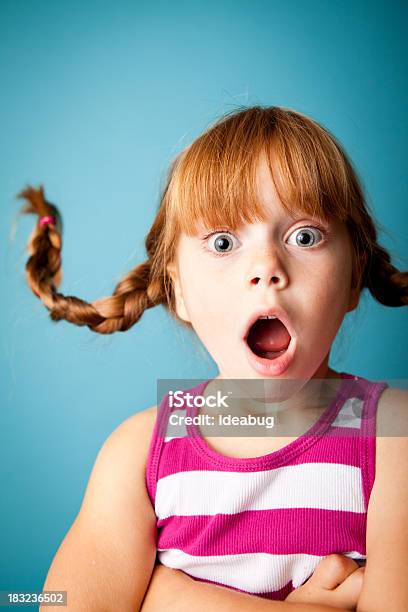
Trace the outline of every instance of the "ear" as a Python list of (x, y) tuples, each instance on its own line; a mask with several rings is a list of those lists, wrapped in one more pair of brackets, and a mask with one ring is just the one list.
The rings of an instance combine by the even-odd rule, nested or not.
[(167, 270), (171, 278), (174, 291), (176, 305), (176, 312), (178, 317), (187, 323), (191, 322), (191, 321), (186, 308), (183, 296), (179, 273), (177, 267), (174, 263), (167, 264)]

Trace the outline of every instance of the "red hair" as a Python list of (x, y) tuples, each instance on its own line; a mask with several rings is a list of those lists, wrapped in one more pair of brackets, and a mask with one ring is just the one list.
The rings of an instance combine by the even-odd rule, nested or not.
[(61, 278), (62, 221), (58, 209), (46, 200), (43, 188), (26, 187), (18, 196), (28, 201), (21, 212), (56, 216), (57, 225), (35, 226), (28, 245), (30, 257), (26, 265), (27, 279), (32, 290), (48, 308), (53, 321), (64, 319), (78, 325), (86, 325), (93, 331), (105, 334), (127, 330), (138, 321), (147, 308), (162, 304), (185, 326), (192, 327), (177, 317), (172, 283), (166, 266), (174, 260), (180, 232), (193, 235), (198, 220), (210, 227), (225, 225), (233, 229), (244, 223), (267, 220), (267, 214), (257, 196), (256, 172), (261, 154), (265, 154), (280, 201), (289, 214), (301, 212), (326, 221), (335, 218), (345, 223), (349, 233), (353, 250), (352, 285), (362, 290), (366, 287), (377, 301), (384, 305), (397, 307), (408, 304), (408, 273), (400, 271), (392, 265), (389, 253), (377, 243), (377, 228), (369, 210), (356, 172), (342, 147), (327, 129), (303, 114), (285, 108), (256, 106), (232, 111), (217, 121), (177, 156), (171, 165), (156, 216), (145, 240), (147, 259), (128, 272), (114, 288), (113, 294), (90, 303), (73, 296), (65, 296), (57, 291)]

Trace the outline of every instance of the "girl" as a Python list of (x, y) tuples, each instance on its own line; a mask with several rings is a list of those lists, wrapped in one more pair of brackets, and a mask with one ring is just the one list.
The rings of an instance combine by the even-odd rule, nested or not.
[[(26, 188), (20, 195), (28, 201), (22, 211), (40, 216), (29, 242), (30, 257), (26, 266), (28, 284), (49, 310), (52, 321), (66, 320), (104, 334), (130, 329), (148, 308), (162, 303), (180, 324), (194, 331), (219, 367), (219, 376), (189, 389), (192, 398), (208, 398), (219, 385), (233, 379), (264, 381), (267, 400), (276, 395), (278, 380), (282, 384), (278, 403), (286, 437), (211, 437), (211, 428), (203, 429), (184, 418), (186, 436), (169, 435), (170, 416), (215, 417), (217, 411), (188, 403), (176, 411), (166, 393), (159, 404), (130, 417), (111, 434), (98, 454), (80, 511), (53, 560), (44, 589), (68, 590), (68, 610), (135, 610), (181, 610), (195, 606), (228, 610), (235, 604), (249, 610), (396, 610), (408, 610), (408, 588), (400, 573), (408, 562), (408, 445), (405, 437), (377, 436), (385, 430), (387, 410), (404, 425), (407, 392), (330, 368), (330, 349), (346, 313), (354, 310), (365, 287), (384, 306), (408, 305), (407, 273), (396, 270), (387, 251), (377, 243), (377, 232), (352, 165), (336, 139), (314, 120), (289, 109), (256, 106), (227, 114), (178, 155), (170, 170), (157, 215), (145, 240), (147, 259), (124, 276), (111, 295), (90, 303), (56, 292), (61, 279), (61, 219), (58, 209), (46, 200), (43, 189)], [(258, 405), (250, 393), (240, 408), (247, 414)], [(288, 436), (294, 423), (300, 428), (297, 436)], [(367, 560), (365, 571), (356, 562)]]

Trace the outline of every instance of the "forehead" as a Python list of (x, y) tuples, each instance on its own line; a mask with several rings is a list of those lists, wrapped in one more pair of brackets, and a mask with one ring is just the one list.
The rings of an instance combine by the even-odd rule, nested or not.
[[(276, 187), (266, 155), (262, 154), (259, 159), (256, 168), (255, 177), (255, 181), (257, 197), (265, 213), (269, 218), (283, 215), (293, 217), (295, 217), (296, 213), (295, 211), (287, 211), (283, 206)], [(274, 170), (275, 177), (279, 176), (279, 172), (275, 167)]]

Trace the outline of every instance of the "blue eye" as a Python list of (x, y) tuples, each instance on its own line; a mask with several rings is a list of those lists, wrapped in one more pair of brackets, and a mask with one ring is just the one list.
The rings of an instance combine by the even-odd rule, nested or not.
[[(239, 240), (228, 230), (224, 229), (212, 230), (212, 231), (203, 237), (201, 241), (204, 251), (209, 252), (213, 255), (222, 257), (234, 250), (234, 240)], [(288, 238), (287, 243), (296, 246), (303, 248), (308, 248), (313, 247), (323, 241), (327, 233), (325, 229), (312, 226), (306, 226), (297, 228), (290, 234), (289, 238), (295, 235), (295, 242), (291, 242)]]
[[(204, 250), (208, 250), (213, 254), (217, 256), (221, 256), (225, 253), (230, 252), (233, 248), (233, 235), (229, 231), (223, 230), (217, 230), (219, 231), (214, 231), (204, 237), (202, 241)], [(211, 244), (213, 246), (206, 246)]]
[[(290, 244), (294, 244), (295, 246), (306, 247), (310, 247), (321, 241), (319, 239), (319, 235), (322, 236), (322, 231), (316, 227), (300, 227), (293, 231), (290, 237), (298, 232), (295, 239), (295, 243), (287, 241)], [(317, 233), (317, 238), (315, 237)]]

